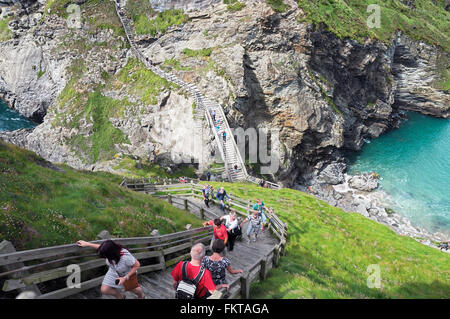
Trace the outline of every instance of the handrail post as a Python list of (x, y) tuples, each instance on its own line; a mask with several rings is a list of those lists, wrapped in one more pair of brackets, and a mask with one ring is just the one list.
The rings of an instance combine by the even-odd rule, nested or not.
[(266, 279), (267, 273), (267, 257), (265, 257), (265, 258), (261, 260), (261, 266), (260, 275), (260, 279), (262, 280)]
[(241, 290), (241, 298), (244, 299), (248, 299), (249, 297), (250, 284), (249, 279), (249, 273), (246, 273), (245, 277), (244, 275), (240, 278)]
[(274, 252), (273, 263), (274, 267), (278, 267), (279, 263), (280, 255), (280, 248), (278, 244), (275, 248)]
[(188, 211), (188, 200), (186, 199), (184, 199), (184, 210)]
[[(29, 273), (26, 271), (24, 272), (19, 272), (12, 275), (12, 280), (6, 281), (3, 288), (6, 291), (17, 289), (18, 292), (32, 291), (37, 296), (42, 295), (37, 285), (35, 284), (30, 285), (26, 286), (26, 284), (22, 282), (21, 277), (25, 276)], [(16, 253), (16, 250), (12, 243), (4, 239), (0, 244), (0, 254)], [(13, 263), (8, 265), (2, 267), (7, 271), (13, 270), (21, 268), (25, 266), (22, 262)]]

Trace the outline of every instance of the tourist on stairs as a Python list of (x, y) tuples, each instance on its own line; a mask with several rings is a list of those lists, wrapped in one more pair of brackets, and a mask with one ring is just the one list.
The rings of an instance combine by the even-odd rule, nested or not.
[(211, 241), (210, 247), (212, 250), (212, 246), (214, 242), (214, 241), (221, 240), (226, 244), (227, 244), (228, 239), (228, 235), (226, 227), (222, 223), (221, 219), (219, 218), (215, 218), (217, 219), (207, 221), (203, 223), (203, 226), (209, 226), (207, 225), (213, 226), (213, 237)]
[(226, 280), (226, 270), (231, 274), (236, 274), (244, 272), (242, 269), (233, 269), (231, 266), (231, 261), (227, 258), (220, 255), (225, 250), (225, 245), (223, 241), (214, 241), (212, 248), (213, 254), (210, 256), (205, 256), (202, 261), (201, 265), (210, 271), (212, 279), (217, 289), (224, 288), (229, 289), (229, 286)]
[(108, 239), (101, 244), (96, 244), (80, 240), (76, 244), (81, 247), (90, 247), (96, 249), (99, 257), (106, 259), (106, 263), (109, 268), (103, 280), (101, 287), (101, 293), (104, 295), (110, 295), (115, 297), (118, 299), (125, 299), (126, 295), (120, 293), (119, 289), (125, 288), (125, 291), (131, 291), (137, 295), (139, 299), (144, 299), (144, 294), (137, 280), (137, 270), (140, 266), (140, 263), (132, 256), (130, 252), (118, 243)]
[(227, 215), (220, 217), (221, 220), (225, 220), (225, 226), (227, 230), (228, 238), (227, 244), (228, 250), (229, 251), (233, 251), (235, 241), (237, 236), (241, 235), (241, 228), (240, 230), (238, 219), (236, 215), (235, 211), (231, 211), (229, 215)]
[(209, 199), (211, 195), (211, 188), (209, 184), (206, 184), (202, 189), (202, 193), (205, 204), (208, 208), (210, 207), (209, 204)]
[(205, 299), (212, 295), (216, 289), (216, 288), (212, 280), (210, 271), (201, 266), (201, 262), (205, 255), (205, 247), (202, 243), (198, 243), (192, 247), (190, 252), (191, 258), (191, 262), (184, 261), (180, 261), (174, 268), (171, 273), (173, 280), (172, 286), (176, 291), (178, 286), (183, 279), (183, 266), (186, 270), (187, 276), (190, 280), (194, 280), (200, 273), (204, 268), (204, 272), (199, 279), (196, 288), (194, 298), (199, 299)]
[(220, 208), (224, 214), (225, 212), (225, 205), (224, 201), (226, 197), (229, 201), (230, 199), (224, 188), (225, 187), (220, 187), (217, 193), (216, 197), (220, 202)]
[(254, 210), (258, 211), (262, 218), (263, 226), (266, 222), (267, 220), (266, 214), (265, 216), (264, 210), (270, 211), (265, 207), (265, 206), (264, 202), (262, 200), (258, 199), (257, 199), (256, 203), (253, 206), (253, 210)]
[(251, 234), (254, 233), (255, 237), (253, 241), (256, 242), (257, 238), (258, 235), (260, 230), (262, 231), (263, 227), (262, 217), (256, 210), (252, 212), (254, 213), (250, 215), (240, 224), (241, 228), (244, 223), (249, 222), (250, 222), (247, 228), (246, 232), (249, 242), (251, 241)]

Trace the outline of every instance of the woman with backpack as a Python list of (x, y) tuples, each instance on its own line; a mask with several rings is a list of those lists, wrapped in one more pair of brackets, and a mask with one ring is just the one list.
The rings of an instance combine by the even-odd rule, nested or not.
[(202, 266), (203, 266), (210, 271), (212, 279), (217, 289), (224, 288), (229, 289), (229, 286), (226, 280), (226, 270), (231, 274), (236, 274), (244, 272), (240, 269), (233, 269), (231, 266), (231, 262), (228, 258), (220, 256), (225, 248), (224, 241), (218, 240), (213, 243), (212, 249), (213, 253), (211, 256), (205, 256), (202, 261)]
[(109, 269), (104, 278), (101, 287), (101, 293), (104, 295), (111, 295), (119, 299), (125, 299), (125, 295), (118, 290), (125, 287), (125, 291), (131, 291), (137, 295), (139, 299), (144, 299), (144, 294), (137, 280), (137, 270), (140, 266), (140, 263), (132, 256), (130, 252), (121, 245), (111, 240), (107, 240), (100, 244), (96, 244), (80, 240), (76, 244), (81, 247), (90, 247), (96, 249), (99, 257), (104, 258)]

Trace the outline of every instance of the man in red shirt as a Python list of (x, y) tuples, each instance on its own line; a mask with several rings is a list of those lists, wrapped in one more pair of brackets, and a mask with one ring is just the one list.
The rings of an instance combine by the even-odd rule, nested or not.
[[(201, 262), (205, 254), (205, 246), (200, 243), (193, 246), (190, 253), (191, 257), (191, 261), (187, 265), (187, 276), (192, 280), (196, 277), (200, 270), (201, 266)], [(211, 274), (209, 270), (205, 269), (205, 271), (197, 286), (195, 294), (195, 298), (204, 299), (208, 297), (213, 294), (216, 288), (212, 280)], [(183, 261), (181, 261), (174, 268), (171, 273), (173, 280), (173, 286), (175, 290), (182, 279), (182, 269)]]

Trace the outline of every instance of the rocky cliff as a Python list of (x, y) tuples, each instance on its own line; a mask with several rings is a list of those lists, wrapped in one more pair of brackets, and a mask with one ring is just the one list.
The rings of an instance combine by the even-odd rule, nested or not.
[[(0, 44), (0, 96), (19, 112), (41, 124), (34, 129), (2, 133), (2, 139), (23, 146), (54, 162), (65, 163), (77, 168), (112, 171), (119, 163), (122, 157), (127, 155), (144, 160), (164, 162), (166, 166), (179, 161), (212, 162), (211, 150), (207, 147), (209, 140), (194, 136), (193, 99), (175, 86), (149, 71), (132, 55), (115, 11), (113, 2), (79, 1), (82, 23), (80, 28), (71, 27), (65, 16), (34, 1), (20, 6), (8, 7), (8, 15), (12, 18), (9, 25), (14, 37)], [(198, 141), (206, 147), (200, 149), (193, 146)], [(63, 14), (67, 6), (62, 8)]]
[[(185, 1), (177, 5), (192, 11), (189, 20), (182, 24), (171, 27), (156, 36), (156, 41), (140, 41), (140, 48), (153, 62), (189, 82), (196, 83), (205, 95), (223, 104), (232, 127), (279, 130), (280, 141), (270, 150), (280, 163), (280, 169), (272, 177), (288, 186), (343, 183), (346, 165), (342, 150), (360, 150), (366, 138), (374, 138), (399, 124), (402, 110), (412, 110), (435, 116), (450, 117), (449, 94), (435, 86), (439, 70), (448, 66), (449, 54), (438, 47), (413, 40), (399, 32), (389, 44), (368, 39), (364, 42), (342, 39), (318, 26), (303, 23), (304, 12), (292, 0), (284, 13), (275, 12), (265, 1), (249, 0), (241, 10), (231, 10), (219, 1)], [(13, 38), (0, 44), (0, 95), (23, 114), (43, 123), (25, 138), (24, 145), (50, 160), (87, 168), (108, 168), (116, 153), (128, 154), (154, 160), (175, 149), (177, 154), (212, 160), (210, 146), (197, 155), (191, 150), (193, 126), (192, 111), (193, 101), (180, 90), (146, 72), (142, 66), (131, 58), (129, 49), (108, 2), (81, 1), (83, 25), (80, 29), (68, 28), (67, 21), (39, 3), (32, 1), (13, 11), (10, 28), (14, 34)], [(155, 7), (163, 10), (175, 5), (170, 1), (152, 1)], [(107, 107), (107, 113), (95, 108), (93, 104)]]

